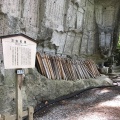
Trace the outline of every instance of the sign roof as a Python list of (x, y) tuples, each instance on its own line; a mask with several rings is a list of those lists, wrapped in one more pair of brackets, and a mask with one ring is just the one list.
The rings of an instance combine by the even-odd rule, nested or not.
[(22, 33), (18, 34), (14, 34), (2, 36), (0, 36), (1, 39), (6, 38), (14, 37), (19, 36), (25, 37), (26, 38), (33, 42), (37, 43), (37, 41), (30, 37)]

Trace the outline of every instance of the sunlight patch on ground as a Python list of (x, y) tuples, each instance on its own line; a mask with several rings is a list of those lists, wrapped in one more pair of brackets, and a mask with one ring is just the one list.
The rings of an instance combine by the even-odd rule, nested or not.
[(120, 107), (120, 95), (115, 97), (114, 98), (114, 99), (110, 101), (106, 101), (98, 104), (98, 107)]
[(120, 101), (120, 95), (119, 95), (115, 97), (115, 99), (119, 99)]
[(110, 90), (106, 89), (102, 89), (104, 90), (101, 90), (100, 94), (102, 94), (110, 92)]

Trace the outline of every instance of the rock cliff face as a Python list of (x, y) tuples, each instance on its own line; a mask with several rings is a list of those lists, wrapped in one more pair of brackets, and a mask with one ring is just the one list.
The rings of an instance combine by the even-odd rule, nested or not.
[[(37, 51), (43, 51), (55, 54), (55, 53), (59, 54), (68, 55), (72, 57), (77, 56), (86, 56), (101, 55), (105, 57), (110, 56), (112, 48), (116, 45), (119, 31), (120, 1), (118, 0), (0, 0), (0, 35), (7, 35), (15, 33), (23, 33), (39, 41)], [(13, 112), (15, 107), (15, 79), (14, 70), (4, 70), (1, 65), (0, 82), (0, 113), (3, 113), (7, 111)], [(34, 103), (34, 104), (40, 100), (40, 98), (37, 100), (34, 99), (35, 96), (39, 95), (37, 88), (41, 88), (41, 93), (45, 93), (42, 97), (48, 98), (47, 97), (46, 87), (50, 88), (49, 84), (44, 84), (44, 80), (42, 80), (43, 84), (42, 88), (37, 86), (42, 85), (41, 78), (36, 78), (37, 82), (32, 80), (33, 83), (28, 83), (28, 87), (25, 83), (23, 87), (24, 102), (24, 106), (30, 105), (30, 103)], [(33, 84), (37, 91), (33, 91)], [(70, 93), (69, 89), (66, 94)], [(36, 77), (34, 73), (31, 75)], [(62, 83), (56, 83), (58, 85)], [(78, 86), (78, 90), (81, 88)], [(32, 82), (28, 80), (27, 82)], [(40, 84), (39, 82), (40, 79)], [(63, 95), (65, 94), (60, 94)], [(57, 97), (59, 96), (54, 96)]]
[(119, 0), (63, 0), (1, 0), (0, 5), (0, 24), (1, 28), (0, 31), (0, 35), (6, 35), (16, 33), (23, 33), (39, 41), (39, 45), (38, 50), (42, 50), (42, 51), (68, 55), (72, 56), (75, 55), (79, 56), (80, 55), (89, 55), (98, 54), (100, 51), (104, 55), (110, 55), (113, 45), (117, 39), (118, 23), (119, 19), (118, 16), (120, 3)]
[(100, 50), (102, 54), (109, 56), (111, 55), (111, 51), (116, 45), (118, 37), (119, 29), (118, 31), (119, 23), (119, 16), (120, 6), (120, 2), (117, 0), (116, 1), (112, 0), (108, 1), (109, 0), (96, 0), (95, 3), (95, 15), (97, 27), (97, 29), (99, 37), (98, 36)]

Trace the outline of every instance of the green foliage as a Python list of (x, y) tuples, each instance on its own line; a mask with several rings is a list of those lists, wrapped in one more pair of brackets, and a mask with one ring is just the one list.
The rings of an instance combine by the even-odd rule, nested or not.
[(120, 49), (120, 35), (119, 38), (117, 45), (117, 49)]

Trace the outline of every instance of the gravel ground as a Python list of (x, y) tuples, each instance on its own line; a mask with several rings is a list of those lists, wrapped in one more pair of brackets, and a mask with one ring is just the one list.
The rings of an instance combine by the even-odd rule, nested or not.
[(120, 120), (120, 87), (118, 86), (114, 87), (104, 88), (97, 88), (90, 90), (86, 91), (82, 93), (78, 96), (74, 97), (73, 99), (65, 100), (61, 101), (60, 103), (56, 105), (52, 105), (52, 106), (45, 109), (38, 113), (34, 119), (35, 120)]

